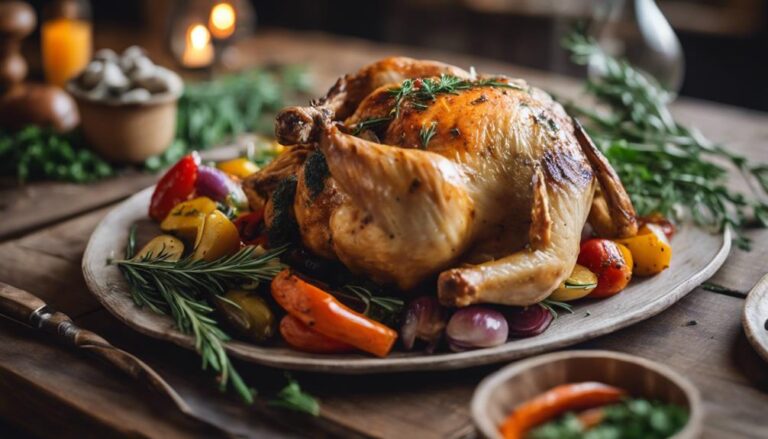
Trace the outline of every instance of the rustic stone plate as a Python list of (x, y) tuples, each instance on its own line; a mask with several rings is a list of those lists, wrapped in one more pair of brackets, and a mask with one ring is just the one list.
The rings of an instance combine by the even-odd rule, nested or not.
[[(625, 291), (609, 299), (575, 302), (573, 314), (562, 313), (547, 331), (536, 337), (510, 341), (503, 345), (492, 348), (456, 353), (442, 353), (431, 355), (395, 351), (386, 358), (375, 358), (361, 354), (323, 355), (302, 353), (280, 346), (262, 346), (240, 341), (232, 341), (226, 346), (232, 355), (259, 364), (287, 369), (354, 374), (359, 373), (456, 369), (520, 358), (565, 347), (612, 332), (648, 318), (666, 309), (715, 273), (725, 260), (730, 249), (730, 233), (712, 234), (694, 227), (682, 227), (673, 240), (674, 255), (670, 269), (655, 277), (635, 280)], [(152, 188), (147, 188), (118, 205), (100, 222), (90, 239), (83, 258), (84, 277), (91, 291), (110, 312), (130, 327), (147, 335), (193, 349), (193, 339), (176, 330), (170, 318), (136, 307), (129, 295), (126, 284), (117, 268), (106, 264), (108, 259), (122, 257), (131, 225), (137, 223), (149, 223), (146, 214)]]
[(759, 355), (768, 363), (768, 274), (761, 278), (749, 293), (746, 299), (742, 316), (742, 323), (748, 340)]

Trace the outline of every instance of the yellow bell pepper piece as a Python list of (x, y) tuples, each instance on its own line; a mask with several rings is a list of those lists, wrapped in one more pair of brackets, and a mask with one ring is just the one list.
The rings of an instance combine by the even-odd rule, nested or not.
[(170, 235), (161, 235), (150, 240), (132, 259), (139, 260), (145, 257), (149, 257), (152, 259), (162, 255), (164, 256), (164, 260), (170, 262), (177, 262), (181, 257), (184, 250), (184, 245), (182, 241)]
[(228, 174), (239, 178), (244, 179), (257, 172), (259, 169), (258, 165), (245, 158), (239, 158), (218, 163), (217, 166), (220, 170)]
[(206, 217), (211, 213), (217, 209), (216, 203), (208, 197), (200, 197), (177, 204), (160, 225), (162, 231), (175, 234), (189, 243), (194, 243), (197, 237)]
[(640, 276), (651, 276), (659, 273), (668, 268), (670, 264), (672, 256), (672, 248), (662, 228), (658, 225), (649, 223), (640, 228), (636, 236), (629, 238), (616, 240), (616, 242), (623, 244), (630, 250), (634, 262), (633, 267), (633, 274)]
[(547, 299), (559, 301), (573, 301), (584, 297), (594, 290), (597, 285), (598, 280), (596, 275), (584, 266), (576, 264), (571, 274)]
[(203, 227), (199, 228), (192, 257), (195, 259), (202, 259), (208, 261), (212, 261), (232, 254), (238, 251), (240, 247), (240, 239), (238, 231), (235, 225), (220, 211), (216, 210), (208, 214), (205, 218)]

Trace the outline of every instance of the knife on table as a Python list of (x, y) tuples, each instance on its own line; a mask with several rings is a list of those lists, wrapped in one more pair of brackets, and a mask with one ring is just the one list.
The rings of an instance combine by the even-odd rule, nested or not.
[(135, 356), (112, 345), (102, 337), (93, 332), (79, 327), (66, 315), (51, 308), (43, 300), (28, 292), (0, 282), (0, 315), (23, 325), (49, 334), (68, 345), (84, 350), (93, 356), (111, 364), (137, 381), (144, 384), (171, 400), (181, 412), (197, 421), (221, 431), (218, 427), (199, 416), (177, 392), (155, 371), (151, 367)]

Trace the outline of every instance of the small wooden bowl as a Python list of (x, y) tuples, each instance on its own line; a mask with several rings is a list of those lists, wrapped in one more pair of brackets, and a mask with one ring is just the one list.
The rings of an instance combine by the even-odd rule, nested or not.
[(485, 378), (475, 391), (471, 405), (473, 421), (483, 436), (490, 438), (500, 438), (498, 427), (516, 406), (558, 385), (577, 382), (592, 381), (600, 382), (627, 390), (631, 396), (677, 404), (687, 409), (689, 413), (689, 419), (684, 429), (676, 435), (674, 439), (686, 439), (699, 437), (703, 415), (699, 392), (689, 381), (666, 366), (638, 357), (613, 352), (592, 350), (588, 351), (567, 351), (544, 355), (514, 363)]
[(177, 104), (181, 91), (164, 93), (153, 97), (148, 101), (137, 103), (128, 103), (115, 100), (94, 100), (69, 88), (77, 103), (80, 114), (83, 136), (91, 148), (106, 160), (121, 163), (139, 163), (166, 150), (174, 139), (176, 128)]

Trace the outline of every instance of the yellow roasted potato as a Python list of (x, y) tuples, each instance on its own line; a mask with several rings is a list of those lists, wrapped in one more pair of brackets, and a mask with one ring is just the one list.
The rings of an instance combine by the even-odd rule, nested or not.
[(162, 222), (160, 226), (164, 232), (172, 233), (180, 237), (189, 243), (194, 243), (207, 216), (217, 209), (216, 203), (208, 197), (199, 197), (180, 203), (174, 207), (168, 215)]
[(594, 290), (598, 282), (598, 276), (582, 265), (576, 264), (571, 274), (547, 299), (559, 301), (573, 301), (584, 297)]
[(198, 228), (198, 234), (195, 240), (194, 252), (191, 256), (195, 259), (200, 259), (208, 261), (212, 261), (232, 254), (238, 251), (240, 247), (240, 239), (238, 231), (235, 225), (219, 210), (214, 210), (205, 217), (203, 227)]
[(171, 235), (159, 235), (148, 242), (134, 257), (134, 259), (139, 260), (145, 257), (156, 258), (161, 255), (164, 255), (164, 260), (170, 262), (175, 262), (181, 259), (184, 249), (184, 245), (182, 241)]
[(239, 178), (244, 179), (259, 171), (259, 166), (246, 158), (238, 158), (218, 163), (217, 168), (228, 174)]
[(634, 262), (633, 267), (633, 274), (640, 276), (651, 276), (659, 273), (669, 267), (672, 255), (672, 248), (663, 230), (659, 225), (648, 223), (643, 226), (634, 237), (616, 240), (616, 242), (623, 244), (630, 250)]

